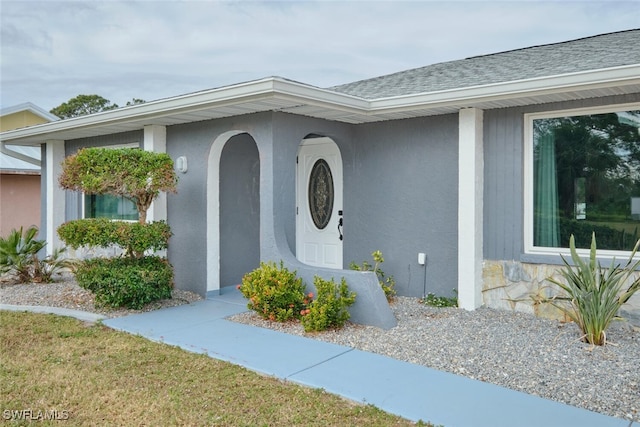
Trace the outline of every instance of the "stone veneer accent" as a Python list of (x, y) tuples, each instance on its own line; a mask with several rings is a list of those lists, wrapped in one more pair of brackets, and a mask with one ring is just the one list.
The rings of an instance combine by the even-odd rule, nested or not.
[[(559, 277), (559, 270), (563, 267), (558, 265), (536, 264), (523, 263), (516, 261), (503, 261), (483, 260), (483, 282), (482, 297), (484, 306), (497, 309), (524, 312), (545, 318), (560, 320), (569, 320), (560, 310), (544, 300), (560, 293), (558, 287), (546, 281), (546, 277), (554, 276)], [(638, 292), (622, 307), (619, 314), (636, 326), (640, 326), (640, 292)]]

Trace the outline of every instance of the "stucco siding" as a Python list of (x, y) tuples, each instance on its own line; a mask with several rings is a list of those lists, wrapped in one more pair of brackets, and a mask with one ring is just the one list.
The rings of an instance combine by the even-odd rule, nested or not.
[[(245, 132), (254, 140), (260, 154), (260, 180), (263, 179), (261, 146), (271, 139), (271, 124), (269, 120), (271, 115), (267, 113), (243, 116), (233, 118), (199, 122), (190, 124), (167, 127), (167, 152), (173, 160), (184, 155), (188, 161), (188, 173), (178, 173), (177, 193), (169, 195), (167, 199), (168, 220), (173, 233), (169, 246), (168, 255), (169, 260), (174, 267), (175, 281), (178, 288), (204, 294), (207, 288), (207, 244), (215, 244), (207, 242), (207, 175), (210, 168), (212, 173), (219, 173), (218, 165), (208, 165), (209, 155), (214, 140), (226, 132), (233, 131)], [(239, 276), (237, 267), (231, 266), (232, 275)], [(226, 234), (220, 234), (220, 238), (231, 237)], [(260, 182), (260, 193), (262, 193), (262, 182)], [(227, 217), (228, 221), (233, 221), (232, 217)]]
[(258, 267), (260, 259), (260, 165), (257, 147), (252, 138), (246, 134), (240, 134), (230, 139), (223, 149), (220, 164), (220, 287), (233, 286), (240, 283), (244, 274)]
[(277, 113), (274, 117), (273, 147), (274, 151), (274, 185), (277, 191), (274, 195), (274, 214), (277, 214), (278, 221), (277, 226), (284, 230), (286, 238), (286, 244), (292, 254), (296, 255), (296, 182), (296, 158), (299, 147), (304, 138), (311, 134), (315, 134), (331, 138), (339, 148), (343, 159), (343, 183), (345, 191), (344, 202), (346, 206), (346, 188), (350, 180), (348, 166), (353, 151), (352, 132), (352, 127), (342, 123), (316, 119), (289, 114)]
[[(351, 181), (345, 184), (345, 262), (371, 260), (372, 251), (381, 250), (385, 259), (382, 268), (386, 274), (394, 276), (398, 293), (402, 295), (422, 296), (425, 291), (450, 296), (457, 285), (457, 191), (458, 176), (457, 159), (458, 119), (456, 114), (426, 118), (403, 120), (356, 126), (354, 133), (354, 157), (349, 159), (352, 170)], [(420, 266), (417, 261), (419, 251), (427, 254), (427, 267)]]

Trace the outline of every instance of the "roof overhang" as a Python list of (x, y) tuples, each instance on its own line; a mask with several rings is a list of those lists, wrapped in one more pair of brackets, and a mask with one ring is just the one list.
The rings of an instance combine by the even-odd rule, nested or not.
[(640, 64), (627, 66), (449, 90), (370, 100), (307, 85), (275, 77), (159, 100), (94, 114), (0, 133), (0, 141), (17, 145), (34, 145), (53, 140), (69, 140), (143, 129), (147, 125), (161, 125), (168, 126), (267, 111), (279, 111), (306, 116), (354, 124), (453, 113), (463, 108), (474, 107), (484, 109), (502, 108), (634, 93), (640, 93)]
[(11, 114), (22, 112), (29, 112), (48, 121), (56, 121), (60, 120), (60, 118), (48, 112), (36, 105), (30, 102), (20, 104), (4, 108), (0, 110), (0, 116), (5, 116)]

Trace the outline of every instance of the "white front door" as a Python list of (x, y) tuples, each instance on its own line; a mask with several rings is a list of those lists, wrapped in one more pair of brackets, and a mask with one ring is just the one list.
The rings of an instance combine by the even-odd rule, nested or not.
[(297, 260), (309, 265), (337, 269), (343, 269), (342, 214), (343, 204), (342, 181), (343, 177), (341, 156), (338, 146), (329, 138), (322, 137), (305, 139), (299, 148), (297, 162), (296, 198), (297, 202), (296, 241)]

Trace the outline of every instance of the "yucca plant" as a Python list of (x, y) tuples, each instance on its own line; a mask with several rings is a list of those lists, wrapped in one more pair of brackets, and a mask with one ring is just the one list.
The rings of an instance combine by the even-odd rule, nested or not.
[(22, 228), (12, 230), (6, 238), (0, 238), (0, 274), (6, 274), (16, 279), (19, 283), (36, 282), (51, 282), (54, 275), (67, 268), (72, 268), (75, 262), (63, 256), (65, 248), (54, 250), (52, 254), (40, 259), (38, 254), (46, 245), (46, 241), (35, 239), (39, 229), (33, 225), (24, 232)]
[(570, 246), (571, 256), (574, 266), (570, 265), (564, 257), (562, 257), (565, 266), (560, 273), (566, 282), (550, 277), (547, 281), (559, 286), (568, 296), (552, 298), (550, 302), (556, 307), (562, 311), (579, 326), (583, 334), (582, 340), (594, 345), (604, 345), (606, 341), (606, 331), (612, 320), (616, 317), (620, 307), (630, 299), (640, 288), (640, 276), (632, 281), (625, 291), (624, 287), (630, 277), (640, 265), (640, 260), (633, 261), (640, 244), (640, 239), (636, 244), (626, 264), (622, 267), (613, 259), (609, 267), (604, 270), (596, 258), (596, 238), (593, 232), (588, 262), (578, 256), (575, 246), (574, 235), (570, 236)]
[(46, 243), (44, 240), (40, 240), (34, 239), (39, 229), (36, 227), (29, 227), (25, 232), (22, 227), (19, 230), (13, 229), (6, 238), (0, 238), (0, 273), (7, 273), (15, 277), (21, 282), (29, 281), (31, 277), (31, 268), (34, 258), (41, 249), (45, 247)]

